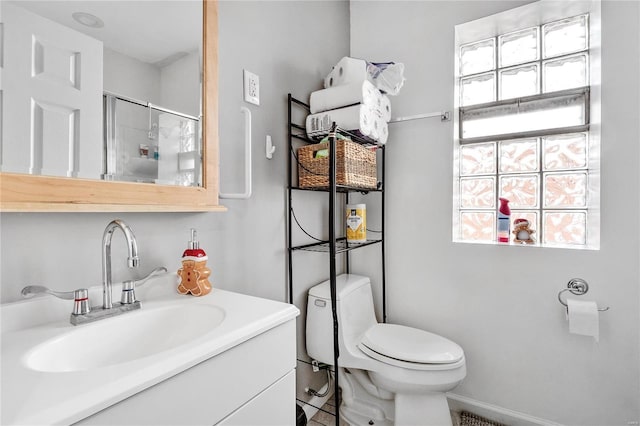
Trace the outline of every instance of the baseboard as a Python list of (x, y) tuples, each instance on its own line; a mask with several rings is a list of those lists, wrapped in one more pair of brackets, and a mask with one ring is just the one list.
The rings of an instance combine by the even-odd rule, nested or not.
[(447, 393), (447, 397), (449, 404), (451, 410), (456, 412), (465, 411), (481, 416), (490, 420), (512, 426), (563, 426), (562, 424), (536, 417), (526, 414), (487, 403), (463, 396), (452, 393)]

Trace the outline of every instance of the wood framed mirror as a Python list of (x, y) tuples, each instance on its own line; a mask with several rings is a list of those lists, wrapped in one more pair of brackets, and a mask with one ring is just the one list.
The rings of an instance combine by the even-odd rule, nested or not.
[(63, 177), (52, 177), (13, 173), (0, 173), (0, 212), (69, 212), (158, 211), (173, 212), (222, 211), (226, 209), (218, 204), (219, 183), (218, 178), (219, 153), (218, 148), (218, 13), (217, 0), (203, 0), (203, 42), (202, 147), (203, 187), (182, 187), (154, 184), (106, 181)]

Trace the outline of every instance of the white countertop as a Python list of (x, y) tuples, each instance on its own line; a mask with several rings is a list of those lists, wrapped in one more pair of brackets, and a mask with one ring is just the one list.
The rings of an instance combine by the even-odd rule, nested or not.
[[(175, 292), (176, 280), (174, 273), (149, 282), (137, 292), (143, 310), (178, 304), (208, 304), (224, 309), (225, 317), (221, 324), (202, 337), (173, 349), (132, 361), (83, 371), (61, 372), (48, 372), (34, 371), (25, 365), (24, 356), (34, 347), (43, 342), (72, 331), (74, 327), (68, 322), (73, 302), (46, 296), (0, 306), (2, 322), (1, 349), (1, 414), (0, 421), (1, 425), (24, 424), (67, 424), (74, 423), (268, 330), (295, 318), (300, 312), (294, 305), (235, 293), (214, 288), (210, 294), (202, 297), (184, 296)], [(98, 304), (101, 289), (91, 288), (92, 305)], [(118, 300), (119, 288), (114, 285), (114, 300)], [(94, 322), (77, 327), (91, 327)]]

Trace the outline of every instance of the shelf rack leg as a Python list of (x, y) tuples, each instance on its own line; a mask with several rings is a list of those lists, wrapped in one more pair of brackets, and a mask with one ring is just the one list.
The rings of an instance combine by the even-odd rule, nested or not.
[(292, 143), (292, 96), (290, 92), (288, 95), (288, 153), (289, 151), (287, 164), (288, 166), (288, 207), (288, 253), (289, 293), (289, 303), (294, 305), (293, 294), (293, 279), (292, 248), (293, 244), (292, 235), (292, 162), (292, 154), (293, 150)]
[(339, 407), (339, 382), (338, 378), (339, 360), (339, 340), (338, 335), (339, 331), (339, 327), (337, 315), (337, 295), (336, 286), (337, 282), (336, 275), (336, 233), (335, 202), (337, 193), (336, 176), (336, 124), (334, 121), (329, 136), (329, 169), (328, 173), (329, 181), (329, 224), (330, 246), (330, 283), (333, 323), (334, 368), (334, 398), (336, 410), (336, 426), (340, 426)]
[(385, 194), (386, 190), (385, 183), (385, 161), (386, 151), (385, 146), (380, 146), (381, 151), (381, 176), (382, 187), (381, 196), (381, 235), (382, 239), (381, 246), (381, 256), (382, 278), (382, 305), (383, 315), (382, 322), (387, 323), (386, 296), (386, 282), (385, 259)]

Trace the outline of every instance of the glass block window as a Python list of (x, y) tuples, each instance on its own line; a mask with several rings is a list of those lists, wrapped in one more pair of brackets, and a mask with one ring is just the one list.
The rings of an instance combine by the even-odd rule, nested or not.
[(463, 44), (458, 47), (458, 126), (456, 130), (455, 181), (454, 240), (466, 242), (495, 242), (498, 198), (510, 199), (512, 229), (515, 219), (528, 219), (537, 245), (583, 247), (589, 244), (590, 198), (590, 167), (595, 161), (590, 157), (589, 14), (583, 14), (513, 31), (490, 38)]
[[(498, 36), (492, 39), (468, 43), (459, 47), (459, 73), (461, 85), (468, 88), (466, 95), (462, 89), (460, 106), (466, 106), (500, 100), (551, 92), (588, 85), (588, 15), (581, 15), (537, 27), (527, 28)], [(469, 93), (472, 87), (474, 93)]]

